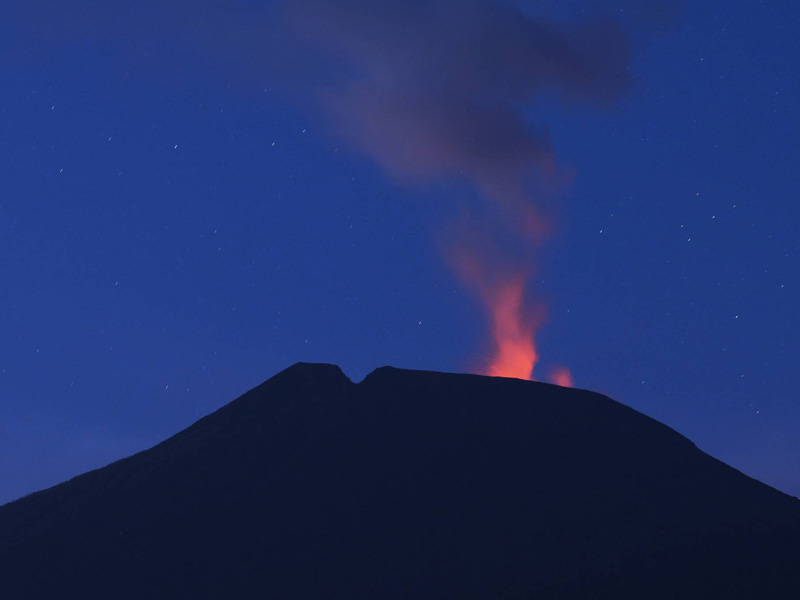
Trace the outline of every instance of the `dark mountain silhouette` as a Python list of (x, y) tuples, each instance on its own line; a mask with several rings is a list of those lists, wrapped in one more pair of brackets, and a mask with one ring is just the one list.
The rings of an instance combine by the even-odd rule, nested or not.
[(800, 599), (800, 502), (745, 476), (698, 450), (690, 441), (656, 421), (596, 393), (516, 380), (380, 368), (355, 385), (334, 365), (297, 364), (156, 447), (0, 508), (0, 598), (132, 598), (551, 599)]

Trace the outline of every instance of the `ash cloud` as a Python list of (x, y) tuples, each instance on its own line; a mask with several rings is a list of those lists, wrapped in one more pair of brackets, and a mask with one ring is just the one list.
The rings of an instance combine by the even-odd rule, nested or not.
[[(12, 12), (20, 22), (17, 48), (36, 54), (55, 44), (99, 42), (114, 47), (131, 62), (141, 62), (171, 82), (190, 56), (216, 67), (221, 74), (283, 91), (302, 103), (318, 103), (327, 114), (336, 133), (378, 163), (387, 174), (403, 182), (418, 184), (455, 176), (471, 182), (482, 196), (497, 206), (519, 210), (531, 203), (530, 178), (551, 182), (556, 172), (555, 154), (546, 128), (532, 121), (530, 113), (540, 95), (556, 96), (569, 104), (609, 105), (629, 88), (630, 38), (618, 23), (597, 15), (583, 23), (567, 24), (530, 16), (504, 0), (282, 0), (267, 3), (248, 0), (145, 0), (135, 3), (109, 3), (98, 0), (19, 0)], [(530, 213), (526, 219), (544, 221), (544, 216)]]
[(573, 26), (530, 17), (509, 4), (480, 0), (469, 2), (438, 0), (423, 2), (344, 0), (294, 0), (287, 8), (288, 19), (306, 42), (338, 57), (350, 72), (346, 81), (325, 87), (319, 97), (335, 123), (337, 133), (377, 162), (389, 176), (408, 183), (419, 184), (454, 176), (468, 179), (485, 199), (506, 211), (530, 232), (539, 233), (546, 218), (535, 210), (529, 182), (533, 176), (541, 181), (556, 176), (555, 154), (546, 129), (531, 124), (528, 112), (541, 94), (554, 95), (569, 104), (608, 105), (625, 93), (630, 83), (628, 68), (630, 49), (629, 38), (619, 25), (604, 17)]

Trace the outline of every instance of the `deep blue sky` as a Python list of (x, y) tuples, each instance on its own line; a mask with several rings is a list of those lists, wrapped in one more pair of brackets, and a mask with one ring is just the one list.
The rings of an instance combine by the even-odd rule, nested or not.
[[(53, 484), (156, 443), (297, 361), (333, 362), (356, 381), (380, 365), (451, 371), (470, 371), (492, 351), (486, 316), (480, 302), (449, 268), (442, 247), (471, 192), (469, 182), (443, 177), (420, 188), (397, 176), (347, 139), (318, 105), (315, 85), (337, 86), (360, 66), (332, 56), (328, 46), (315, 56), (313, 26), (303, 46), (295, 46), (278, 10), (261, 11), (257, 1), (217, 3), (203, 18), (184, 0), (152, 13), (146, 1), (130, 19), (122, 3), (81, 0), (60, 4), (5, 2), (0, 29), (0, 281), (0, 503)], [(799, 10), (792, 1), (709, 1), (676, 7), (670, 19), (641, 10), (642, 3), (619, 1), (608, 8), (631, 38), (630, 84), (601, 106), (563, 103), (547, 95), (515, 106), (535, 128), (547, 128), (560, 170), (574, 174), (573, 184), (558, 194), (556, 232), (536, 253), (537, 272), (528, 290), (548, 305), (548, 317), (537, 338), (543, 364), (567, 364), (577, 386), (602, 392), (677, 429), (707, 452), (763, 482), (800, 497), (800, 398), (797, 391), (800, 351), (800, 182)], [(572, 22), (596, 18), (576, 1), (548, 8), (517, 2), (524, 14)], [(457, 18), (431, 28), (458, 26)]]

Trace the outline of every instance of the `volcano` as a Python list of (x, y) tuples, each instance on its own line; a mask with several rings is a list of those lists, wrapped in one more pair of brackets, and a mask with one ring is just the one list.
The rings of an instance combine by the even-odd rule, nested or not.
[(0, 507), (0, 595), (4, 598), (123, 598), (560, 599), (800, 599), (800, 501), (755, 481), (700, 451), (693, 443), (666, 426), (597, 393), (522, 380), (380, 368), (356, 385), (333, 365), (297, 364), (151, 449)]

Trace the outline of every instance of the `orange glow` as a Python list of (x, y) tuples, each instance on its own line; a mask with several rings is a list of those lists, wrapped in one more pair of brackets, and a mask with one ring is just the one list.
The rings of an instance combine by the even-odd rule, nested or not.
[(532, 379), (534, 366), (539, 358), (535, 347), (533, 326), (524, 323), (523, 312), (523, 300), (524, 288), (523, 281), (514, 281), (498, 285), (500, 286), (485, 298), (492, 318), (492, 333), (496, 349), (487, 371), (487, 375), (525, 379)]
[(569, 388), (574, 387), (573, 379), (570, 371), (565, 367), (557, 367), (550, 372), (550, 381), (556, 385)]
[(538, 359), (535, 338), (536, 329), (542, 320), (542, 307), (526, 303), (525, 293), (528, 273), (521, 269), (514, 270), (504, 266), (500, 260), (487, 258), (482, 252), (479, 257), (479, 245), (468, 246), (462, 245), (450, 248), (450, 262), (464, 283), (477, 293), (489, 316), (494, 347), (491, 357), (480, 370), (486, 375), (533, 380), (533, 371)]

